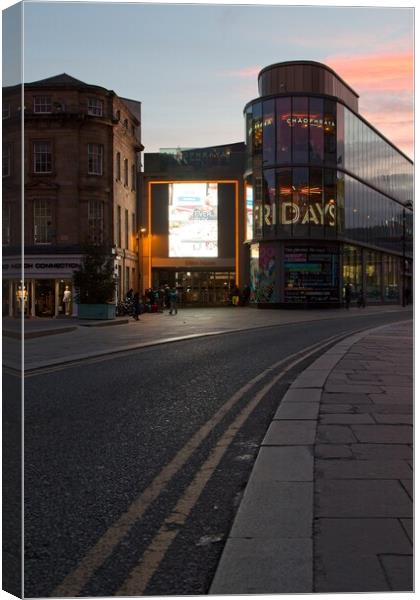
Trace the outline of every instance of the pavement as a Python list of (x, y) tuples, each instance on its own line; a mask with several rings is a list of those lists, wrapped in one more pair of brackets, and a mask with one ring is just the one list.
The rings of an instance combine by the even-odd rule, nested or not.
[[(142, 314), (138, 322), (122, 317), (110, 322), (98, 321), (84, 321), (72, 318), (44, 319), (24, 319), (25, 343), (24, 354), (25, 370), (27, 371), (105, 355), (111, 353), (129, 351), (143, 347), (197, 337), (215, 335), (248, 329), (339, 318), (349, 318), (404, 311), (411, 315), (412, 307), (401, 308), (397, 305), (385, 306), (369, 306), (364, 309), (352, 308), (348, 311), (343, 309), (317, 310), (261, 310), (249, 307), (205, 308), (180, 309), (177, 315), (170, 316), (168, 312), (155, 314)], [(19, 319), (3, 318), (3, 364), (7, 367), (20, 370), (22, 349), (20, 338), (21, 323)]]
[(376, 592), (413, 590), (413, 452), (412, 448), (413, 372), (413, 339), (412, 321), (402, 321), (353, 335), (336, 344), (299, 375), (282, 398), (261, 446), (212, 583), (210, 594), (232, 594)]

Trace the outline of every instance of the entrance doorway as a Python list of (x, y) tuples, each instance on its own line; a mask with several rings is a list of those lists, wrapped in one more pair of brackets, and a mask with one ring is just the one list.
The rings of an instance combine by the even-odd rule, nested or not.
[(55, 313), (55, 299), (54, 280), (35, 280), (35, 315), (38, 317), (53, 317)]

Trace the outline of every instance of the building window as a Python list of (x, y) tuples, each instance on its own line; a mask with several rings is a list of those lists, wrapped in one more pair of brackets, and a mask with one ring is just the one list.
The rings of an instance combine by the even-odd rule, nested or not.
[(104, 204), (102, 201), (94, 200), (89, 200), (88, 209), (88, 220), (89, 242), (95, 245), (99, 245), (103, 244), (104, 236)]
[(127, 186), (128, 186), (128, 159), (124, 159), (124, 185)]
[(6, 246), (10, 245), (10, 215), (11, 211), (10, 208), (10, 204), (3, 204), (2, 211), (2, 246)]
[(34, 102), (33, 107), (34, 113), (43, 114), (47, 114), (52, 112), (52, 108), (51, 97), (49, 96), (35, 96), (34, 98)]
[(132, 213), (132, 235), (135, 236), (136, 234), (136, 217), (135, 213)]
[(11, 145), (9, 144), (5, 144), (3, 145), (2, 154), (2, 177), (6, 177), (10, 176), (11, 172)]
[(132, 166), (132, 190), (136, 191), (136, 168), (134, 163)]
[(128, 126), (129, 122), (128, 124), (128, 119), (124, 119), (124, 127), (128, 132)]
[(88, 174), (99, 175), (103, 175), (103, 146), (99, 144), (88, 144)]
[(34, 244), (47, 244), (51, 243), (51, 227), (52, 221), (51, 204), (49, 200), (43, 199), (34, 200)]
[(117, 245), (120, 249), (121, 247), (121, 207), (119, 206), (117, 206)]
[(129, 249), (129, 213), (127, 209), (125, 211), (125, 248), (128, 249)]
[(116, 157), (116, 179), (119, 181), (121, 181), (121, 156), (120, 152), (117, 152)]
[(52, 173), (52, 157), (51, 142), (34, 142), (34, 173)]
[(103, 102), (101, 99), (97, 98), (89, 98), (88, 101), (88, 114), (94, 116), (99, 116), (99, 117), (103, 116)]
[(3, 103), (2, 108), (2, 120), (10, 118), (10, 104), (6, 103)]
[(133, 137), (135, 137), (136, 133), (136, 129), (134, 125), (133, 124), (131, 128)]

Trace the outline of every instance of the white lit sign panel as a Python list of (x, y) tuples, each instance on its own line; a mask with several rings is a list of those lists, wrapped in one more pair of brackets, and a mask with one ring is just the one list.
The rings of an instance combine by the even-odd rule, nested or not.
[(252, 185), (246, 185), (246, 239), (250, 241), (253, 237), (253, 189)]
[(175, 183), (169, 185), (169, 257), (218, 257), (218, 183)]

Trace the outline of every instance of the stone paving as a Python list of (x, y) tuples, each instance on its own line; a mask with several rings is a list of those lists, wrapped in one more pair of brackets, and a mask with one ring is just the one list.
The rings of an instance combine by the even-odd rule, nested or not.
[(315, 447), (314, 555), (315, 559), (314, 592), (349, 592), (408, 591), (413, 589), (412, 524), (412, 479), (413, 350), (410, 324), (388, 326), (356, 343), (348, 352), (328, 377), (321, 396), (320, 411)]
[(216, 594), (413, 591), (412, 415), (413, 401), (412, 322), (408, 321), (357, 334), (340, 342), (318, 359), (295, 380), (283, 398), (264, 439), (219, 564), (210, 592)]

